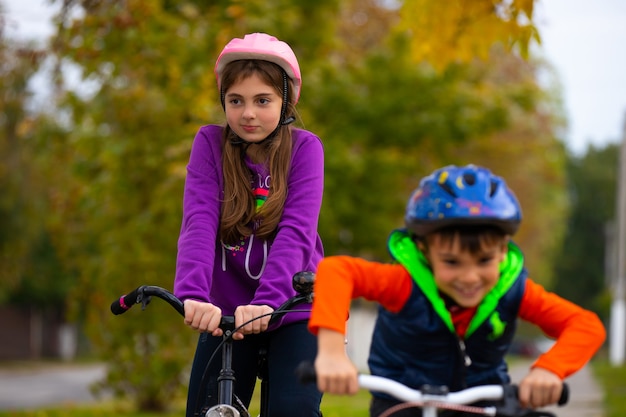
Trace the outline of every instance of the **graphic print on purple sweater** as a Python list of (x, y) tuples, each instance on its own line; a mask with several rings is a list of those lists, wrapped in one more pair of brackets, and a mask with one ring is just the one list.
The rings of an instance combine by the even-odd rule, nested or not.
[[(224, 314), (232, 314), (237, 306), (247, 304), (268, 305), (275, 308), (294, 293), (291, 284), (291, 276), (300, 271), (315, 271), (318, 262), (323, 256), (322, 244), (317, 231), (317, 222), (310, 222), (312, 218), (318, 219), (323, 193), (323, 147), (319, 138), (309, 131), (293, 128), (293, 151), (289, 177), (289, 194), (285, 203), (283, 215), (274, 238), (270, 241), (265, 241), (252, 236), (227, 249), (217, 238), (223, 186), (221, 141), (222, 127), (217, 125), (208, 125), (200, 128), (194, 140), (188, 165), (183, 206), (183, 218), (179, 240), (174, 293), (179, 298), (210, 302), (220, 307)], [(268, 189), (269, 185), (267, 168), (247, 161), (247, 165), (258, 180), (257, 188)], [(283, 323), (291, 322), (307, 318), (308, 314), (291, 314), (285, 316)]]

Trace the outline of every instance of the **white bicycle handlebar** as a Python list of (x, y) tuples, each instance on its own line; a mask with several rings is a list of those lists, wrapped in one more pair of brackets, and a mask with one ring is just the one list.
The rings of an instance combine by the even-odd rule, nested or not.
[(434, 400), (443, 400), (445, 396), (445, 402), (455, 404), (469, 404), (485, 400), (489, 400), (493, 401), (502, 399), (504, 394), (504, 390), (502, 385), (486, 385), (469, 388), (464, 390), (445, 394), (444, 396), (437, 394), (435, 395), (425, 394), (418, 390), (415, 390), (395, 381), (386, 378), (370, 375), (362, 374), (358, 376), (359, 387), (369, 390), (386, 393), (402, 401), (411, 402), (422, 402)]
[[(358, 379), (359, 386), (370, 391), (384, 393), (404, 403), (395, 407), (417, 405), (421, 407), (423, 417), (436, 417), (438, 409), (451, 409), (488, 416), (504, 415), (511, 416), (553, 416), (554, 414), (545, 411), (521, 409), (517, 397), (517, 385), (484, 385), (467, 388), (459, 391), (449, 392), (443, 387), (425, 387), (421, 390), (411, 388), (396, 381), (375, 375), (359, 374)], [(300, 364), (296, 373), (301, 383), (314, 383), (316, 379), (315, 370), (313, 364), (304, 362)], [(559, 405), (567, 404), (569, 396), (569, 386), (564, 383)], [(490, 401), (495, 405), (483, 406), (472, 405), (482, 401)]]

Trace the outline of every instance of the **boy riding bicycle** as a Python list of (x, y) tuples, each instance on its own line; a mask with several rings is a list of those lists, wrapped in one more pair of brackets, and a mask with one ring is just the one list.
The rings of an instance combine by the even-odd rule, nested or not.
[[(518, 318), (534, 324), (556, 341), (552, 348), (537, 359), (519, 385), (520, 403), (526, 407), (535, 408), (558, 402), (562, 388), (562, 380), (580, 369), (597, 351), (605, 339), (604, 327), (596, 315), (546, 290), (528, 277), (522, 252), (510, 239), (521, 223), (521, 211), (518, 201), (503, 179), (481, 167), (469, 165), (462, 167), (450, 166), (437, 170), (422, 180), (408, 202), (405, 218), (405, 228), (392, 232), (387, 245), (395, 263), (386, 264), (345, 256), (327, 257), (319, 264), (315, 287), (315, 297), (309, 329), (318, 335), (318, 352), (315, 363), (318, 387), (322, 391), (337, 394), (354, 394), (357, 390), (357, 371), (345, 352), (345, 322), (348, 316), (351, 299), (361, 297), (380, 303), (368, 361), (371, 374), (390, 378), (417, 390), (425, 384), (448, 387), (452, 392), (476, 385), (510, 383), (505, 356), (512, 342)], [(398, 403), (393, 397), (373, 392), (369, 415), (377, 416)], [(414, 409), (401, 411), (393, 416), (416, 416)]]

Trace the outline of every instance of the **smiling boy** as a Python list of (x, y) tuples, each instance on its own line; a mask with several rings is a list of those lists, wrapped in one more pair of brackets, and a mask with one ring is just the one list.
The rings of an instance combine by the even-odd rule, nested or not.
[[(522, 252), (511, 239), (521, 223), (521, 209), (515, 196), (502, 179), (483, 167), (470, 165), (462, 167), (450, 166), (437, 170), (422, 180), (408, 202), (405, 218), (406, 228), (392, 232), (387, 246), (395, 263), (386, 264), (345, 256), (327, 257), (319, 264), (315, 287), (315, 298), (309, 329), (318, 336), (318, 352), (315, 363), (318, 389), (335, 394), (353, 394), (358, 390), (357, 371), (345, 352), (345, 324), (352, 299), (362, 297), (380, 304), (368, 361), (370, 373), (392, 379), (416, 389), (425, 384), (448, 387), (451, 392), (478, 385), (510, 383), (505, 357), (514, 337), (518, 318), (534, 324), (556, 341), (552, 348), (537, 359), (519, 385), (519, 397), (523, 406), (534, 408), (556, 403), (561, 393), (563, 379), (580, 369), (597, 351), (605, 339), (604, 327), (596, 315), (546, 290), (528, 277)], [(375, 417), (398, 403), (397, 399), (373, 391), (369, 414)], [(408, 409), (393, 414), (398, 417), (420, 415), (416, 409)]]

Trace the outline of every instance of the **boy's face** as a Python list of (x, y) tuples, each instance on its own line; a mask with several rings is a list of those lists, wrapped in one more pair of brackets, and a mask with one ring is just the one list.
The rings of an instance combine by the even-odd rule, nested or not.
[(499, 264), (506, 257), (507, 246), (506, 242), (490, 243), (483, 243), (476, 253), (461, 249), (460, 240), (458, 236), (451, 240), (442, 240), (440, 236), (436, 234), (429, 239), (426, 255), (431, 265), (436, 284), (440, 291), (452, 298), (459, 306), (468, 308), (477, 306), (496, 284), (499, 279)]

